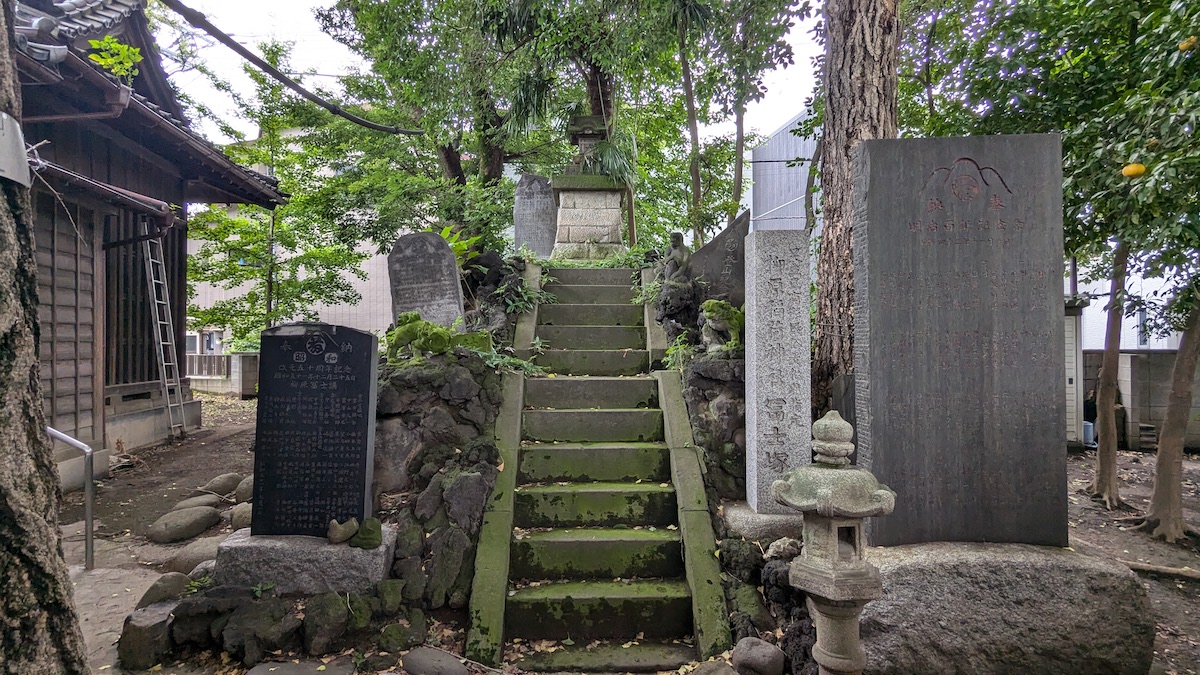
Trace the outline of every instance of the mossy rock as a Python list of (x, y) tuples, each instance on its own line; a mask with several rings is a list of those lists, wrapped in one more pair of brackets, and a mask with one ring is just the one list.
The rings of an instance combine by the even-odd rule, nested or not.
[(392, 652), (397, 652), (409, 650), (426, 642), (428, 630), (426, 617), (420, 609), (413, 609), (407, 616), (405, 620), (386, 626), (381, 632), (378, 645), (381, 650)]
[(347, 626), (349, 630), (354, 631), (363, 630), (370, 624), (373, 614), (373, 610), (371, 598), (359, 595), (350, 595), (347, 604), (349, 613)]
[(403, 591), (406, 582), (401, 579), (385, 579), (377, 584), (376, 590), (380, 603), (382, 613), (390, 616), (398, 613), (404, 602)]
[(349, 541), (349, 545), (353, 547), (371, 550), (379, 547), (382, 543), (382, 527), (379, 518), (368, 518), (364, 520), (356, 534)]

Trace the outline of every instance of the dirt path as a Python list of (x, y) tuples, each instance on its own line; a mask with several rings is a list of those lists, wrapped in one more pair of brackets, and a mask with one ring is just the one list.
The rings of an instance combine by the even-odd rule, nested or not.
[[(1135, 531), (1116, 520), (1144, 510), (1148, 506), (1153, 487), (1155, 456), (1150, 454), (1119, 452), (1118, 462), (1121, 496), (1131, 508), (1125, 511), (1109, 512), (1086, 495), (1085, 490), (1094, 475), (1095, 455), (1073, 456), (1068, 463), (1069, 524), (1071, 528), (1071, 544), (1078, 550), (1104, 557), (1178, 568), (1187, 567), (1200, 571), (1200, 540), (1194, 539), (1174, 545), (1150, 538), (1147, 534)], [(1170, 673), (1200, 675), (1200, 583), (1142, 574), (1143, 585), (1147, 588), (1157, 622), (1156, 658)], [(1183, 495), (1185, 519), (1195, 527), (1200, 527), (1200, 462), (1193, 457), (1185, 460)]]

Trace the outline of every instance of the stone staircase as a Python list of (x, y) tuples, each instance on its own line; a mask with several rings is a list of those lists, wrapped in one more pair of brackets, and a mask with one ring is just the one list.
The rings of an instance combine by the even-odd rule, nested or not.
[[(524, 381), (511, 508), (511, 537), (508, 542), (507, 587), (503, 611), (503, 640), (511, 644), (555, 640), (554, 651), (534, 651), (516, 664), (523, 670), (563, 672), (652, 672), (673, 669), (728, 646), (728, 627), (699, 466), (681, 403), (678, 373), (651, 373), (643, 307), (631, 304), (631, 269), (550, 269), (557, 304), (539, 307), (533, 332), (549, 346), (536, 361), (555, 374)], [(468, 656), (488, 657), (491, 648), (470, 651), (484, 621), (474, 613)], [(663, 406), (664, 392), (675, 406)]]

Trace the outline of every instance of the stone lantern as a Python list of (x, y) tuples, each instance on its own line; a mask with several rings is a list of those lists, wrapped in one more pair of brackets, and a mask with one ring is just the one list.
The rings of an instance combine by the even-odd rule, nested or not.
[(814, 461), (772, 484), (772, 497), (777, 503), (804, 512), (802, 555), (791, 562), (789, 579), (791, 584), (807, 594), (807, 604), (817, 630), (817, 641), (813, 649), (813, 658), (819, 665), (821, 675), (854, 675), (860, 673), (867, 663), (859, 637), (859, 615), (866, 602), (880, 597), (882, 588), (878, 570), (863, 559), (865, 540), (863, 529), (864, 518), (889, 515), (894, 508), (895, 494), (866, 470), (851, 465), (853, 428), (834, 410), (812, 425)]

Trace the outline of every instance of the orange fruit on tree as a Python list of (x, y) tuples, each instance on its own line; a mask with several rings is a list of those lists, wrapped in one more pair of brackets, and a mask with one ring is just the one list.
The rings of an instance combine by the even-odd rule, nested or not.
[(1182, 42), (1178, 46), (1180, 51), (1188, 51), (1194, 48), (1197, 44), (1198, 40), (1197, 36), (1193, 35), (1187, 38)]
[(1122, 175), (1129, 178), (1136, 178), (1141, 176), (1145, 173), (1146, 167), (1140, 163), (1131, 163), (1124, 166), (1122, 170)]

